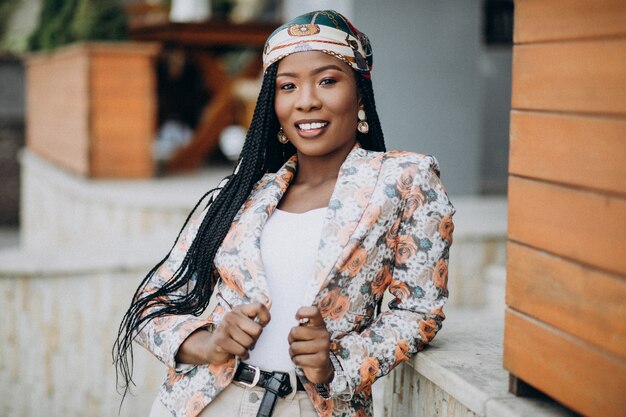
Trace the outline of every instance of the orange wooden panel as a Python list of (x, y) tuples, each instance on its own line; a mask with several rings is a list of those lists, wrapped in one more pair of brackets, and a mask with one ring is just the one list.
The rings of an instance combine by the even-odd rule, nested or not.
[(507, 305), (513, 308), (596, 346), (601, 350), (605, 350), (626, 359), (626, 278), (604, 273), (525, 246), (509, 242), (507, 249), (507, 272), (506, 289)]
[(508, 233), (510, 239), (605, 270), (626, 276), (626, 199), (589, 192), (511, 176), (509, 180), (509, 224)]
[(154, 136), (156, 121), (156, 85), (154, 65), (150, 57), (124, 54), (96, 50), (92, 56), (91, 75), (92, 97), (91, 104), (93, 112), (91, 131), (92, 135), (91, 161), (92, 169), (91, 174), (95, 177), (150, 177), (153, 173), (153, 165), (151, 147)]
[(516, 0), (515, 5), (514, 39), (516, 43), (522, 43), (571, 39), (592, 38), (606, 36), (626, 35), (626, 2), (622, 0)]
[(517, 175), (541, 179), (626, 195), (626, 119), (605, 118), (511, 111), (509, 173)]
[(504, 367), (518, 377), (551, 396), (578, 412), (588, 416), (621, 417), (626, 409), (626, 360), (603, 352), (558, 330), (508, 308), (505, 315), (504, 358)]
[(27, 146), (41, 156), (65, 168), (80, 174), (86, 175), (89, 169), (88, 162), (89, 140), (88, 71), (88, 60), (85, 55), (61, 53), (59, 54), (40, 54), (30, 57), (27, 61)]
[(515, 47), (513, 55), (512, 107), (518, 109), (592, 113), (626, 114), (626, 39), (614, 39), (603, 41), (520, 45)]

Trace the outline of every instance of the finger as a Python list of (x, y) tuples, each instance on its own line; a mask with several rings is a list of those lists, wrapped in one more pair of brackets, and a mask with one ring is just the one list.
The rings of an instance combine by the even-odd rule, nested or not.
[(242, 329), (237, 327), (232, 327), (228, 330), (231, 339), (240, 345), (247, 349), (249, 349), (255, 343), (256, 339), (252, 337)]
[(293, 327), (288, 335), (288, 341), (290, 344), (297, 341), (310, 341), (318, 339), (326, 340), (330, 340), (330, 335), (324, 326), (324, 328), (319, 327), (299, 326)]
[(250, 318), (240, 313), (237, 318), (233, 326), (232, 327), (237, 328), (249, 335), (252, 339), (257, 340), (262, 332), (263, 328), (260, 324), (254, 321)]
[(220, 326), (222, 328), (228, 332), (232, 328), (236, 327), (241, 329), (251, 337), (256, 340), (262, 332), (262, 326), (254, 321), (249, 317), (242, 312), (241, 309), (235, 309), (225, 315)]
[(307, 328), (302, 326), (296, 326), (291, 329), (288, 335), (288, 341), (290, 345), (297, 341), (307, 341), (313, 339), (311, 333), (306, 331)]
[(290, 345), (289, 350), (290, 357), (301, 355), (317, 354), (318, 353), (328, 356), (328, 352), (330, 351), (330, 342), (322, 340), (318, 340), (314, 341), (310, 341), (306, 342), (299, 341), (295, 342)]
[(226, 336), (216, 340), (216, 344), (219, 350), (225, 353), (241, 357), (242, 359), (246, 359), (249, 355), (248, 356), (248, 351), (245, 347), (241, 345), (231, 338)]
[(264, 304), (257, 302), (247, 304), (243, 304), (236, 309), (241, 312), (248, 317), (252, 319), (257, 319), (259, 324), (264, 327), (270, 321), (271, 317), (268, 308)]
[(320, 310), (315, 306), (303, 306), (305, 307), (300, 307), (296, 313), (296, 319), (300, 321), (300, 320), (307, 319), (309, 321), (307, 325), (310, 327), (325, 327), (325, 323), (321, 314)]
[(319, 354), (303, 354), (301, 355), (297, 355), (292, 357), (292, 362), (296, 365), (300, 367), (305, 367), (312, 368), (321, 369), (325, 366), (327, 359), (323, 357)]

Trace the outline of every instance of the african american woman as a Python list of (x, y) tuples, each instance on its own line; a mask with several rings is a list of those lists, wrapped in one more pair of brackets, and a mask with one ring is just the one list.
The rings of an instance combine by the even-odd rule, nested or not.
[[(132, 341), (137, 341), (165, 364), (169, 370), (150, 416), (346, 416), (372, 416), (371, 384), (431, 342), (445, 318), (442, 308), (447, 298), (447, 261), (452, 238), (454, 209), (439, 178), (438, 165), (434, 157), (404, 151), (386, 151), (371, 83), (372, 53), (368, 38), (335, 11), (319, 11), (300, 16), (277, 29), (267, 40), (263, 55), (264, 77), (253, 118), (236, 170), (215, 189), (208, 192), (192, 211), (169, 254), (148, 273), (138, 289), (123, 320), (114, 351), (117, 368), (127, 388), (132, 376)], [(392, 296), (387, 309), (381, 313), (382, 297), (387, 289)], [(203, 319), (211, 298), (213, 308)]]

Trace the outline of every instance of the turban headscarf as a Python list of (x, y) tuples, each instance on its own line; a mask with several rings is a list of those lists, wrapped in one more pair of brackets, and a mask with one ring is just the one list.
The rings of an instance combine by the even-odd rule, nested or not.
[(369, 78), (372, 67), (373, 59), (371, 47), (368, 37), (353, 26), (348, 19), (337, 12), (332, 10), (325, 10), (312, 12), (299, 16), (276, 29), (269, 37), (264, 46), (263, 59), (264, 70), (273, 63), (293, 53), (311, 51), (320, 51), (335, 57), (341, 60), (353, 68), (356, 72), (365, 77)]

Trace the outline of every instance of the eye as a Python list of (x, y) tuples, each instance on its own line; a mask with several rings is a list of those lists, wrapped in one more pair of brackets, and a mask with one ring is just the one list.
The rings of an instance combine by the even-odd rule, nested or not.
[(337, 81), (335, 79), (331, 78), (324, 78), (320, 83), (320, 85), (331, 85), (336, 83)]
[(295, 86), (293, 83), (283, 83), (285, 84), (281, 84), (279, 88), (281, 90), (286, 90), (284, 91), (292, 90), (296, 87)]

